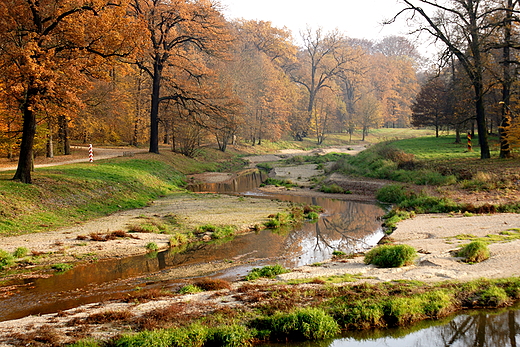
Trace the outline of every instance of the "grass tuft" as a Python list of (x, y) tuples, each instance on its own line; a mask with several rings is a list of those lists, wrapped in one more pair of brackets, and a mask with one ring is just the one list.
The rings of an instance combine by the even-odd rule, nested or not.
[(414, 260), (417, 256), (417, 254), (414, 248), (408, 245), (381, 245), (372, 249), (366, 253), (364, 260), (365, 264), (373, 264), (380, 267), (390, 268), (393, 267), (400, 267), (413, 264)]

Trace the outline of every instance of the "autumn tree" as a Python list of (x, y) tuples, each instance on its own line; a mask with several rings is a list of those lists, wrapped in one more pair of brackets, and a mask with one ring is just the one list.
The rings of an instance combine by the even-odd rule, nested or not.
[(88, 82), (85, 75), (105, 65), (107, 57), (125, 55), (131, 51), (131, 39), (135, 33), (135, 29), (130, 22), (124, 22), (126, 8), (124, 4), (103, 0), (86, 1), (70, 0), (45, 0), (37, 1), (27, 0), (21, 1), (8, 0), (0, 2), (0, 43), (0, 65), (2, 72), (11, 82), (4, 91), (20, 111), (13, 109), (9, 112), (18, 112), (23, 121), (19, 160), (14, 179), (27, 183), (32, 183), (31, 170), (33, 165), (33, 154), (38, 118), (51, 107), (64, 113), (73, 106), (80, 103), (77, 96)]
[[(190, 89), (196, 90), (204, 87), (199, 84), (208, 72), (204, 57), (223, 55), (230, 38), (225, 20), (210, 1), (202, 0), (195, 1), (181, 0), (166, 1), (162, 0), (133, 0), (132, 5), (134, 15), (143, 22), (146, 28), (146, 38), (141, 57), (136, 63), (149, 77), (151, 81), (150, 128), (150, 152), (159, 154), (159, 127), (160, 119), (159, 114), (160, 104), (166, 100), (176, 100), (181, 103), (189, 101), (193, 104), (206, 103), (202, 100), (196, 100), (197, 96)], [(183, 83), (179, 83), (175, 78), (174, 74), (182, 74)], [(166, 91), (165, 81), (168, 85)]]
[(291, 35), (287, 30), (273, 27), (270, 22), (241, 20), (233, 22), (234, 32), (236, 39), (232, 58), (225, 66), (225, 74), (235, 95), (241, 102), (242, 125), (240, 129), (240, 134), (254, 145), (260, 145), (264, 139), (276, 141), (289, 131), (288, 118), (294, 107), (294, 87), (290, 82), (284, 70), (294, 59), (296, 48), (291, 41)]

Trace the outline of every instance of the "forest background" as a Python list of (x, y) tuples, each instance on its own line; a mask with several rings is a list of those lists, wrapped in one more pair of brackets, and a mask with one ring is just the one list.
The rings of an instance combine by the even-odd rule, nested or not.
[[(404, 9), (395, 16), (408, 16), (412, 31), (423, 32), (446, 45), (435, 66), (427, 66), (411, 41), (403, 37), (392, 36), (376, 41), (346, 37), (342, 32), (307, 28), (296, 41), (289, 29), (273, 27), (270, 22), (224, 18), (218, 1), (158, 0), (1, 0), (0, 5), (0, 155), (19, 160), (14, 179), (31, 184), (34, 155), (69, 154), (71, 142), (141, 146), (148, 143), (150, 152), (159, 153), (159, 143), (168, 144), (173, 151), (192, 157), (205, 145), (217, 146), (222, 151), (238, 141), (256, 145), (289, 137), (299, 140), (311, 135), (321, 146), (329, 133), (361, 131), (364, 140), (370, 129), (381, 127), (433, 126), (438, 131), (455, 131), (459, 142), (462, 134), (478, 135), (482, 159), (490, 158), (487, 134), (500, 135), (500, 157), (509, 157), (520, 135), (516, 114), (518, 107), (518, 84), (516, 50), (519, 46), (517, 31), (518, 1), (508, 0), (401, 1)], [(428, 5), (429, 12), (418, 5)]]

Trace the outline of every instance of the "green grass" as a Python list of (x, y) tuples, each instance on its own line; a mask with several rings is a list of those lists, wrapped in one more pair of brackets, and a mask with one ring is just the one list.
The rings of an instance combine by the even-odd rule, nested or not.
[(144, 207), (152, 200), (179, 190), (183, 185), (184, 176), (169, 164), (159, 160), (141, 159), (137, 156), (131, 159), (125, 158), (116, 158), (108, 160), (101, 160), (94, 163), (75, 164), (39, 169), (34, 173), (34, 185), (23, 184), (6, 179), (0, 179), (0, 188), (4, 202), (0, 207), (0, 213), (4, 216), (0, 221), (0, 235), (14, 235), (51, 230), (115, 212), (121, 210)]
[(255, 280), (259, 278), (273, 278), (280, 274), (286, 273), (290, 271), (286, 269), (282, 266), (278, 264), (275, 265), (273, 265), (265, 266), (261, 268), (253, 268), (252, 271), (244, 278), (248, 281), (252, 281)]

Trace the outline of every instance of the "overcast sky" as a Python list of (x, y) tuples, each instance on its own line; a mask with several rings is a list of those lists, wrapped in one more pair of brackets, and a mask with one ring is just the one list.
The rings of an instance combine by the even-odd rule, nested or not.
[(364, 38), (374, 40), (393, 35), (404, 35), (407, 31), (404, 21), (391, 25), (382, 25), (383, 21), (393, 17), (403, 7), (395, 0), (219, 0), (224, 9), (224, 13), (228, 19), (242, 18), (252, 20), (263, 20), (272, 22), (275, 27), (287, 27), (292, 31), (295, 39), (299, 39), (299, 32), (309, 26), (314, 29), (320, 27), (327, 31), (337, 28), (345, 35), (354, 38)]

